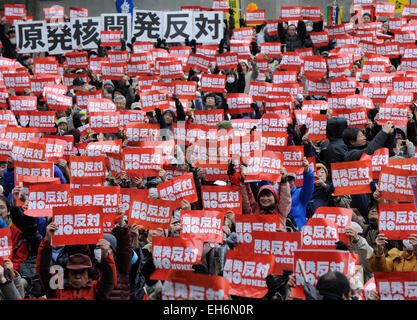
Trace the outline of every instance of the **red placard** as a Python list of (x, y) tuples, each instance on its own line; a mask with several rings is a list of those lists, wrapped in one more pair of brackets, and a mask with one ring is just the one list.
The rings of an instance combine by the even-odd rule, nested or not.
[(77, 18), (84, 18), (88, 17), (88, 9), (82, 8), (78, 8), (70, 7), (69, 10), (69, 17), (70, 19)]
[(351, 225), (351, 222), (353, 211), (352, 209), (343, 208), (335, 207), (318, 207), (311, 218), (318, 218), (330, 220), (336, 224), (338, 229), (339, 239), (347, 244), (350, 240), (345, 234), (345, 228)]
[(191, 239), (198, 240), (206, 242), (212, 242), (223, 243), (223, 231), (222, 229), (225, 212), (216, 211), (200, 210), (181, 210), (181, 238), (186, 239)]
[(336, 243), (339, 239), (338, 229), (336, 223), (330, 220), (323, 218), (316, 218), (308, 220), (306, 225), (301, 229), (302, 247), (304, 249), (327, 249), (331, 250), (336, 248)]
[(16, 127), (10, 126), (6, 128), (8, 129), (0, 129), (0, 138), (10, 139), (14, 139), (22, 141), (28, 141), (32, 138), (37, 136), (37, 132), (38, 132), (36, 128), (34, 128)]
[(253, 214), (249, 215), (238, 215), (235, 217), (236, 225), (235, 231), (237, 235), (237, 243), (248, 244), (253, 245), (253, 232), (258, 231), (276, 232), (280, 225), (280, 219), (279, 215), (257, 214)]
[(327, 73), (327, 66), (325, 58), (321, 56), (313, 56), (309, 57), (306, 57), (303, 59), (302, 70), (306, 76), (308, 80), (318, 80), (326, 77)]
[(261, 53), (266, 55), (269, 58), (280, 58), (282, 54), (281, 49), (281, 43), (277, 42), (265, 42), (267, 43), (262, 43), (260, 46), (260, 51)]
[(226, 75), (207, 74), (203, 73), (200, 80), (201, 82), (201, 90), (205, 92), (213, 92), (224, 93), (225, 89), (226, 79)]
[(151, 274), (150, 279), (155, 280), (166, 280), (168, 276), (168, 271), (172, 269), (175, 270), (184, 270), (193, 271), (192, 266), (200, 263), (203, 249), (203, 242), (190, 239), (186, 239), (170, 237), (152, 237), (152, 256), (154, 260), (155, 268), (155, 272)]
[(312, 114), (311, 117), (312, 118), (311, 127), (308, 128), (309, 139), (313, 140), (311, 141), (316, 141), (327, 140), (326, 132), (327, 122), (327, 116), (322, 114)]
[(176, 61), (162, 62), (159, 64), (159, 68), (160, 76), (163, 79), (175, 79), (182, 78), (184, 75), (183, 69), (181, 61), (177, 60)]
[(228, 113), (234, 114), (235, 113), (248, 113), (253, 112), (251, 105), (253, 103), (253, 99), (252, 95), (241, 93), (231, 93), (233, 94), (228, 94), (226, 95), (226, 99), (228, 107)]
[(240, 59), (244, 59), (249, 60), (251, 56), (251, 52), (250, 47), (251, 39), (247, 39), (239, 40), (232, 39), (229, 43), (230, 48), (229, 52), (238, 54), (238, 58)]
[(254, 28), (252, 27), (241, 27), (243, 28), (239, 28), (233, 29), (233, 34), (232, 38), (236, 40), (240, 40), (249, 39), (251, 40), (255, 32)]
[(227, 53), (216, 54), (215, 59), (216, 60), (216, 64), (219, 70), (228, 69), (233, 69), (237, 67), (239, 61), (238, 60), (238, 55), (235, 53), (229, 52), (225, 52)]
[(114, 31), (106, 31), (102, 30), (100, 33), (100, 39), (101, 41), (100, 46), (107, 47), (120, 47), (121, 45), (122, 33), (120, 30)]
[(10, 96), (9, 99), (10, 110), (14, 112), (15, 114), (19, 114), (23, 111), (30, 111), (37, 110), (37, 97), (33, 96)]
[[(74, 79), (79, 77), (84, 80), (85, 84), (89, 82), (89, 78), (86, 72), (82, 74), (64, 74), (63, 77), (63, 84), (69, 88), (73, 88), (73, 81)], [(81, 92), (77, 92), (77, 94), (81, 94)]]
[(30, 89), (31, 87), (31, 80), (30, 73), (28, 72), (7, 72), (9, 73), (4, 72), (3, 77), (4, 83), (7, 89), (14, 89), (16, 93), (17, 92), (24, 92), (25, 89)]
[(46, 91), (44, 96), (45, 96), (48, 107), (52, 110), (60, 110), (65, 111), (73, 107), (73, 101), (72, 97), (60, 94), (56, 94), (52, 92), (48, 91)]
[(125, 138), (129, 141), (129, 145), (140, 145), (140, 141), (155, 141), (160, 134), (160, 124), (153, 124), (149, 123), (145, 124), (141, 123), (132, 123), (125, 126)]
[(150, 148), (135, 148), (124, 148), (122, 152), (124, 169), (129, 177), (149, 177), (158, 176), (159, 171), (161, 167), (163, 161), (162, 154), (162, 150), (156, 147)]
[(303, 20), (314, 21), (321, 21), (322, 19), (321, 12), (321, 8), (320, 6), (316, 7), (312, 6), (303, 6), (305, 7), (301, 7), (301, 15)]
[(55, 111), (39, 111), (35, 110), (33, 111), (23, 111), (19, 112), (19, 121), (22, 126), (27, 126), (29, 123), (29, 127), (36, 129), (37, 132), (56, 132), (55, 117)]
[(347, 109), (351, 109), (364, 107), (368, 109), (373, 109), (374, 105), (372, 99), (369, 98), (362, 95), (356, 94), (352, 95), (346, 96), (345, 100), (345, 104)]
[(385, 235), (388, 239), (393, 240), (403, 240), (408, 239), (411, 234), (416, 234), (417, 226), (417, 222), (414, 218), (417, 216), (417, 212), (416, 207), (414, 203), (382, 203), (379, 205), (378, 228), (380, 233)]
[[(167, 279), (163, 282), (161, 297), (162, 295), (162, 300), (226, 300), (229, 296), (229, 281), (225, 278), (220, 276), (200, 274), (191, 271), (171, 270), (168, 273)], [(229, 3), (226, 1), (218, 1), (222, 2)]]
[(275, 265), (271, 273), (276, 274), (282, 274), (285, 269), (292, 270), (294, 262), (294, 251), (301, 249), (301, 233), (297, 232), (278, 232), (252, 231), (252, 242), (249, 244), (239, 244), (239, 248), (245, 249), (256, 254), (275, 255)]
[(36, 161), (41, 161), (45, 158), (46, 150), (46, 144), (35, 143), (27, 141), (15, 141), (13, 144), (12, 149), (10, 154), (12, 159), (15, 161), (31, 162)]
[(323, 31), (321, 32), (312, 32), (309, 34), (314, 47), (317, 47), (328, 46), (329, 42), (329, 35), (327, 31)]
[(120, 65), (125, 65), (129, 60), (129, 55), (128, 51), (124, 50), (125, 51), (114, 50), (112, 51), (108, 51), (107, 55), (109, 59), (109, 62), (112, 66), (113, 64)]
[(376, 288), (377, 291), (381, 300), (415, 300), (417, 299), (414, 288), (416, 281), (417, 276), (417, 272), (413, 271), (404, 271), (394, 272), (374, 272), (374, 276)]
[(203, 72), (207, 72), (209, 68), (211, 61), (211, 59), (205, 56), (198, 54), (191, 53), (188, 57), (187, 63), (187, 67), (191, 68), (195, 68), (200, 71)]
[(85, 92), (77, 91), (76, 94), (76, 105), (81, 108), (84, 109), (86, 109), (87, 108), (89, 99), (102, 99), (103, 97), (102, 90), (98, 90), (94, 91), (83, 91)]
[(7, 22), (12, 23), (16, 20), (23, 20), (23, 18), (25, 18), (27, 14), (26, 9), (24, 3), (23, 5), (17, 4), (4, 4), (4, 18), (5, 16)]
[(288, 124), (287, 116), (283, 114), (268, 114), (268, 113), (263, 115), (258, 124), (258, 128), (264, 132), (287, 132), (287, 128)]
[(138, 53), (150, 51), (154, 49), (155, 48), (153, 43), (148, 41), (146, 42), (136, 42), (132, 44), (133, 49), (133, 53)]
[(357, 87), (357, 83), (355, 79), (355, 78), (346, 77), (344, 76), (340, 76), (342, 77), (332, 78), (331, 77), (330, 82), (331, 90), (332, 94), (355, 94), (356, 89)]
[(298, 6), (284, 6), (282, 7), (281, 8), (281, 20), (284, 21), (296, 21), (303, 20), (302, 17), (302, 7)]
[(12, 256), (12, 251), (13, 247), (12, 243), (11, 230), (10, 228), (1, 228), (0, 231), (0, 261), (10, 259)]
[(261, 25), (265, 23), (266, 18), (266, 14), (265, 10), (248, 10), (245, 12), (245, 16), (246, 24), (249, 25)]
[(196, 98), (197, 84), (195, 81), (187, 81), (175, 80), (177, 81), (173, 81), (173, 83), (175, 87), (175, 94), (181, 99), (186, 99), (193, 100)]
[(71, 190), (71, 200), (73, 206), (98, 206), (103, 208), (103, 214), (107, 215), (110, 214), (116, 217), (120, 201), (120, 186), (106, 186), (104, 187), (96, 186), (94, 187), (81, 187)]
[(31, 142), (39, 144), (45, 144), (45, 156), (46, 160), (52, 162), (57, 163), (58, 159), (62, 159), (63, 157), (66, 145), (66, 141), (59, 138), (48, 138), (42, 137), (44, 138), (34, 138), (30, 139), (30, 143)]
[(127, 64), (125, 63), (104, 63), (101, 65), (102, 69), (102, 79), (105, 80), (122, 80), (124, 77), (126, 73)]
[(87, 206), (67, 206), (65, 207), (57, 207), (53, 208), (53, 222), (59, 227), (53, 234), (52, 232), (51, 244), (55, 246), (62, 245), (73, 245), (96, 244), (99, 240), (103, 238), (103, 223), (102, 219), (103, 213), (101, 207)]
[(70, 69), (77, 69), (82, 68), (80, 69), (88, 68), (89, 64), (88, 54), (85, 50), (81, 52), (67, 52), (65, 55), (66, 59), (66, 63)]
[(89, 69), (92, 71), (99, 73), (101, 73), (102, 69), (102, 64), (111, 62), (110, 61), (109, 58), (103, 57), (90, 57), (89, 62)]
[(88, 99), (87, 109), (89, 113), (102, 112), (100, 113), (109, 112), (116, 112), (116, 105), (111, 100), (107, 99), (100, 99), (90, 98), (92, 99)]
[(140, 92), (140, 97), (142, 108), (143, 111), (147, 112), (151, 112), (155, 110), (155, 108), (158, 108), (162, 110), (167, 109), (169, 108), (168, 97), (168, 91), (167, 89), (164, 89), (160, 90), (153, 90), (145, 92)]
[(372, 164), (372, 174), (373, 172), (372, 178), (375, 179), (379, 179), (380, 173), (383, 166), (387, 166), (389, 163), (389, 152), (388, 148), (380, 148), (382, 149), (378, 149), (372, 154), (374, 155), (369, 155), (365, 153), (362, 156), (360, 160), (362, 161), (371, 160)]
[(212, 186), (202, 185), (201, 188), (203, 205), (204, 209), (213, 210), (217, 210), (226, 212), (229, 211), (233, 211), (237, 215), (242, 215), (242, 197), (240, 189), (238, 186)]
[(162, 183), (157, 186), (158, 193), (159, 193), (159, 199), (173, 201), (176, 208), (180, 207), (183, 199), (191, 203), (198, 201), (197, 191), (194, 180), (193, 173), (188, 173), (181, 176), (178, 176), (172, 179)]
[(103, 183), (105, 180), (106, 162), (104, 156), (70, 156), (69, 160), (70, 164), (70, 179), (71, 183), (75, 184), (90, 183)]
[(382, 167), (380, 177), (378, 184), (378, 187), (380, 191), (380, 198), (384, 200), (396, 201), (401, 202), (414, 202), (413, 193), (408, 177), (415, 175), (415, 171), (395, 168), (387, 166), (386, 167)]
[(370, 181), (372, 181), (372, 163), (369, 159), (368, 161), (354, 161), (338, 163), (331, 163), (332, 175), (332, 180), (334, 188), (335, 188), (334, 195), (340, 195), (363, 194), (371, 193)]
[(55, 23), (59, 21), (64, 21), (65, 15), (65, 9), (63, 6), (59, 6), (55, 5), (49, 8), (44, 8), (43, 10), (44, 16), (44, 20), (48, 22), (52, 22)]
[(388, 166), (390, 167), (402, 169), (406, 170), (417, 171), (417, 159), (414, 157), (410, 158), (389, 159)]
[(266, 30), (268, 34), (268, 35), (273, 36), (278, 35), (278, 26), (279, 20), (275, 20), (271, 21), (267, 21), (266, 26)]
[(97, 133), (119, 133), (119, 122), (120, 118), (118, 112), (91, 112), (89, 115), (89, 123), (91, 130)]
[(28, 207), (24, 213), (29, 216), (36, 217), (52, 217), (52, 212), (54, 207), (59, 207), (68, 206), (68, 202), (70, 198), (70, 184), (35, 184), (29, 186), (29, 190), (27, 198), (28, 200)]
[(273, 272), (275, 264), (275, 258), (273, 255), (255, 254), (239, 248), (239, 246), (233, 250), (228, 250), (226, 254), (226, 258), (223, 270), (223, 277), (229, 280), (229, 294), (233, 295), (260, 299), (264, 297), (268, 291), (265, 279), (267, 276)]
[(337, 271), (347, 275), (352, 274), (350, 271), (354, 262), (355, 255), (347, 251), (335, 250), (296, 250), (294, 253), (294, 265), (293, 269), (296, 277), (296, 286), (290, 296), (305, 299), (304, 288), (304, 282), (298, 262), (296, 261), (301, 260), (303, 264), (306, 274), (308, 280), (311, 285), (315, 286), (318, 280), (322, 275), (332, 271)]
[(37, 58), (33, 59), (34, 61), (33, 67), (33, 71), (35, 75), (43, 74), (48, 75), (58, 75), (58, 63), (55, 59), (50, 57), (45, 57), (47, 58)]
[(349, 127), (356, 127), (363, 128), (363, 130), (368, 122), (367, 113), (367, 109), (363, 107), (362, 108), (344, 109), (338, 109), (334, 110), (333, 115), (334, 116), (344, 117), (347, 121)]
[(245, 178), (245, 182), (252, 181), (266, 180), (272, 182), (281, 182), (281, 176), (280, 171), (283, 166), (283, 155), (270, 151), (263, 151), (261, 156), (259, 152), (254, 156), (249, 159), (248, 163), (248, 172)]
[(380, 104), (378, 115), (379, 115), (377, 123), (380, 125), (384, 125), (385, 124), (389, 121), (393, 123), (396, 126), (400, 126), (405, 127), (407, 126), (408, 118), (408, 113), (411, 109), (406, 105), (400, 106), (402, 105), (394, 105)]
[(11, 139), (0, 139), (0, 161), (5, 162), (6, 162), (11, 153), (12, 149), (13, 143), (19, 140)]
[(250, 81), (249, 91), (249, 95), (251, 95), (252, 96), (254, 101), (264, 101), (267, 99), (268, 95), (269, 92), (272, 91), (272, 84), (268, 82), (267, 82)]
[(26, 162), (14, 161), (14, 169), (15, 181), (18, 181), (19, 177), (25, 176), (38, 177), (45, 177), (54, 178), (54, 167), (52, 162)]
[(406, 4), (408, 5), (404, 5), (402, 11), (402, 18), (413, 19), (417, 19), (417, 5), (410, 5)]
[(300, 72), (302, 61), (298, 52), (291, 52), (287, 51), (282, 54), (282, 59), (279, 66), (281, 70), (294, 71)]

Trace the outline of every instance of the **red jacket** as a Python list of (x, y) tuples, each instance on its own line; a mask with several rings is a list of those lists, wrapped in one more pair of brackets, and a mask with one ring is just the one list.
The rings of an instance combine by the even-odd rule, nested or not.
[(49, 272), (51, 264), (52, 248), (50, 242), (44, 239), (40, 244), (37, 257), (36, 268), (37, 273), (48, 299), (65, 300), (106, 300), (117, 283), (117, 277), (114, 276), (117, 274), (115, 263), (112, 254), (103, 259), (101, 263), (97, 264), (100, 268), (101, 274), (101, 278), (88, 284), (84, 287), (80, 289), (74, 289), (70, 287), (64, 287), (64, 289), (54, 289), (50, 287), (50, 281), (52, 276)]
[(13, 268), (16, 270), (20, 270), (20, 266), (22, 262), (26, 261), (29, 255), (28, 243), (27, 242), (23, 235), (23, 232), (13, 224), (12, 223), (10, 227), (11, 231), (12, 243), (13, 248), (12, 253), (11, 260), (13, 264)]
[(272, 213), (273, 214), (278, 214), (280, 217), (280, 229), (286, 230), (286, 220), (289, 213), (291, 209), (291, 197), (290, 188), (288, 182), (280, 183), (279, 188), (279, 195), (274, 186), (270, 185), (265, 185), (260, 188), (256, 200), (252, 192), (250, 185), (242, 183), (240, 185), (242, 194), (243, 214), (265, 214), (266, 212), (260, 208), (258, 201), (259, 195), (262, 190), (266, 189), (270, 190), (273, 194), (275, 198), (276, 202), (276, 206)]

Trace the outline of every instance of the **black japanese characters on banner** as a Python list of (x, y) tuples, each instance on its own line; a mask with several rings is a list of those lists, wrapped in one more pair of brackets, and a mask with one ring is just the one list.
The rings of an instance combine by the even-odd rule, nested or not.
[(82, 49), (92, 49), (97, 47), (101, 31), (122, 31), (122, 37), (126, 43), (130, 43), (133, 36), (138, 41), (146, 41), (157, 42), (158, 38), (165, 39), (167, 43), (182, 42), (186, 39), (195, 39), (198, 43), (207, 44), (218, 44), (223, 37), (224, 32), (223, 19), (224, 12), (211, 12), (173, 11), (169, 12), (141, 10), (135, 10), (132, 19), (130, 14), (105, 13), (98, 17), (74, 18), (67, 22), (61, 22), (31, 21), (15, 23), (17, 45), (21, 53), (27, 53), (48, 52), (53, 55), (62, 54), (76, 50), (81, 46)]

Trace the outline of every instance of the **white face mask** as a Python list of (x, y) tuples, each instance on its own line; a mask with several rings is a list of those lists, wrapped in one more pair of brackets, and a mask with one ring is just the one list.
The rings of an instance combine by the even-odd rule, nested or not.
[(227, 80), (228, 83), (232, 83), (236, 81), (235, 80), (234, 77), (228, 77)]
[(12, 45), (15, 45), (16, 43), (16, 38), (11, 38), (9, 39)]
[(306, 25), (306, 30), (307, 32), (311, 32), (313, 29), (313, 27), (309, 25), (307, 27)]

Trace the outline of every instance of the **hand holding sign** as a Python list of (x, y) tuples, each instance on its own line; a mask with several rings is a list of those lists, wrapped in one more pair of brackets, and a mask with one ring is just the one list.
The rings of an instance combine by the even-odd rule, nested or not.
[(384, 252), (385, 245), (389, 242), (387, 242), (388, 238), (383, 234), (379, 234), (376, 239), (376, 245), (375, 252), (376, 256), (381, 256)]
[(47, 226), (46, 231), (45, 240), (49, 241), (50, 242), (52, 237), (52, 233), (56, 231), (57, 229), (58, 231), (58, 226), (53, 222), (51, 223)]
[(104, 239), (101, 239), (97, 242), (96, 247), (97, 249), (101, 249), (101, 256), (102, 258), (106, 258), (111, 252), (110, 242)]

